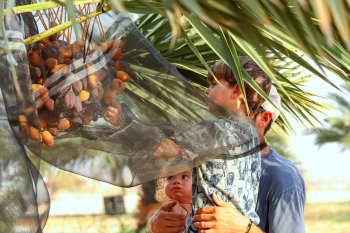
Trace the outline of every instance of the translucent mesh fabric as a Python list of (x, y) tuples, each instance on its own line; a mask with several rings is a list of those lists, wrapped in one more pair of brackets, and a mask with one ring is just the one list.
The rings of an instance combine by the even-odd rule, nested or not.
[[(18, 76), (14, 78), (10, 77), (9, 60), (9, 56), (4, 56), (0, 58), (1, 95), (0, 106), (0, 151), (0, 226), (0, 232), (41, 232), (46, 223), (49, 212), (49, 205), (50, 201), (47, 189), (39, 172), (40, 160), (38, 157), (30, 158), (27, 156), (24, 144), (25, 142), (27, 148), (40, 148), (40, 141), (29, 139), (23, 142), (22, 129), (31, 127), (40, 130), (37, 114), (32, 113), (28, 119), (30, 122), (23, 122), (21, 126), (18, 120), (19, 115), (22, 115), (29, 110), (33, 112), (36, 108), (32, 92), (29, 88), (31, 83), (28, 71), (28, 63), (26, 59), (26, 50), (24, 44), (17, 50), (12, 52), (12, 58)], [(23, 40), (22, 33), (15, 31), (6, 31), (10, 46)], [(14, 80), (18, 81), (19, 90), (22, 94), (24, 98), (20, 99), (14, 86)], [(0, 48), (4, 48), (4, 43), (3, 36), (0, 32)], [(40, 153), (40, 149), (36, 150)]]
[[(120, 60), (130, 65), (126, 72), (131, 78), (130, 82), (118, 83), (115, 87), (115, 70), (108, 67), (110, 61), (119, 51), (115, 47), (109, 51), (101, 47), (88, 54), (80, 53), (71, 56), (69, 64), (55, 73), (42, 71), (46, 76), (44, 86), (49, 92), (44, 92), (40, 89), (32, 91), (31, 78), (25, 45), (12, 53), (22, 96), (21, 98), (10, 75), (9, 56), (1, 56), (1, 87), (3, 99), (1, 130), (1, 152), (0, 227), (0, 232), (12, 232), (4, 230), (1, 224), (15, 232), (27, 232), (22, 230), (15, 231), (13, 227), (20, 227), (23, 220), (37, 221), (29, 226), (39, 229), (45, 225), (48, 213), (49, 196), (38, 171), (38, 166), (41, 159), (63, 170), (124, 187), (129, 187), (187, 170), (218, 156), (228, 159), (234, 159), (254, 153), (259, 149), (259, 140), (254, 141), (255, 149), (247, 148), (235, 150), (234, 155), (227, 156), (223, 153), (259, 136), (263, 142), (262, 134), (254, 123), (245, 116), (225, 108), (212, 101), (186, 81), (177, 70), (158, 53), (140, 32), (130, 19), (121, 14), (102, 14), (101, 19), (107, 42), (117, 39), (124, 41), (124, 55)], [(156, 158), (155, 154), (165, 141), (170, 141), (180, 148), (179, 156), (171, 158)], [(217, 127), (217, 122), (227, 118), (231, 119), (236, 127), (241, 129), (241, 135), (228, 139), (224, 132)], [(113, 107), (118, 110), (119, 121), (116, 127), (105, 120), (108, 107)], [(46, 139), (39, 133), (44, 130), (58, 133), (53, 139), (53, 147), (42, 142)], [(9, 31), (8, 37), (14, 41), (21, 41), (20, 37), (25, 38), (22, 33)], [(91, 84), (90, 78), (93, 74), (98, 77), (98, 87)], [(96, 32), (92, 37), (93, 44), (103, 41)], [(49, 98), (55, 103), (52, 111), (45, 105)], [(37, 158), (28, 158), (25, 149), (29, 149)], [(89, 29), (99, 30), (92, 18)], [(91, 94), (85, 100), (80, 93), (84, 90)], [(80, 98), (80, 106), (71, 103), (74, 98), (77, 102)], [(0, 46), (4, 48), (4, 40), (0, 37)], [(14, 214), (3, 210), (7, 208), (13, 210)], [(18, 25), (24, 24), (24, 20), (17, 20)], [(120, 88), (116, 95), (110, 91)], [(37, 25), (39, 32), (43, 30), (43, 26)], [(81, 82), (82, 88), (76, 88), (77, 83)], [(41, 232), (30, 228), (28, 232)], [(126, 89), (121, 91), (124, 84)], [(106, 98), (110, 93), (111, 99)]]

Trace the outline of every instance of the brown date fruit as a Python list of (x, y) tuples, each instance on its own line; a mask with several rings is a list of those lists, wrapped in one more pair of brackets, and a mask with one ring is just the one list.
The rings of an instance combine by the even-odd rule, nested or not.
[(63, 45), (69, 47), (69, 43), (65, 41), (61, 40), (57, 40), (52, 42), (52, 47), (58, 50), (59, 50), (59, 48)]
[(59, 49), (60, 56), (66, 57), (70, 57), (72, 56), (72, 52), (68, 46), (62, 45), (61, 46)]
[(30, 52), (28, 57), (30, 58), (28, 60), (30, 61), (32, 65), (36, 67), (40, 67), (40, 56), (35, 52)]
[(112, 59), (110, 60), (106, 63), (106, 64), (108, 68), (115, 67), (116, 62)]
[(82, 78), (81, 80), (82, 84), (82, 89), (84, 90), (88, 89), (88, 83), (86, 78)]
[(68, 91), (65, 96), (65, 103), (68, 109), (74, 108), (72, 107), (74, 106), (76, 99), (76, 97), (73, 91)]
[(119, 48), (118, 49), (114, 49), (110, 51), (110, 52), (112, 56), (114, 61), (118, 61), (118, 60), (122, 59), (122, 58), (124, 55), (124, 50)]
[(109, 71), (112, 76), (115, 77), (118, 71), (115, 67), (111, 67), (110, 69), (109, 67)]
[[(32, 52), (36, 52), (38, 49), (38, 48), (35, 44), (32, 49)], [(41, 51), (44, 46), (40, 44), (39, 46)]]
[(75, 96), (76, 99), (73, 107), (75, 111), (75, 112), (80, 113), (83, 111), (82, 103), (80, 98), (79, 96)]
[(50, 98), (46, 100), (45, 103), (44, 102), (46, 108), (50, 111), (54, 111), (55, 109), (55, 105), (54, 101)]
[(101, 42), (97, 44), (93, 47), (93, 50), (97, 51), (98, 50), (102, 51), (102, 53), (106, 52), (108, 48), (107, 43), (103, 42)]
[(82, 52), (82, 51), (84, 47), (84, 42), (82, 41), (75, 41), (75, 42), (69, 45), (69, 47), (72, 52), (72, 54), (76, 54), (77, 53)]
[(58, 64), (58, 60), (54, 58), (48, 58), (45, 62), (46, 66), (52, 68), (53, 68)]
[(112, 80), (110, 88), (115, 90), (119, 90), (117, 89), (123, 85), (122, 83), (124, 83), (119, 79), (116, 78)]
[(46, 45), (50, 45), (51, 43), (50, 39), (47, 37), (40, 40), (40, 42), (41, 44)]
[(72, 122), (74, 124), (82, 125), (81, 124), (83, 123), (81, 118), (77, 117), (73, 119)]
[(56, 33), (52, 35), (51, 35), (48, 37), (51, 42), (56, 40), (57, 38), (57, 33)]
[(52, 45), (48, 45), (44, 46), (44, 47), (42, 51), (44, 51), (43, 54), (45, 59), (52, 58), (58, 59), (60, 55), (59, 51), (51, 46)]
[(38, 117), (41, 119), (46, 119), (48, 117), (48, 113), (47, 113), (46, 109), (41, 109), (39, 110), (38, 111)]
[(59, 119), (56, 117), (52, 115), (48, 115), (48, 118), (47, 116), (46, 120), (48, 124), (49, 125), (54, 127), (58, 127), (57, 126), (59, 122)]
[(58, 136), (59, 132), (57, 128), (58, 127), (48, 127), (48, 131), (50, 132), (52, 136)]
[(104, 101), (106, 104), (110, 104), (117, 94), (118, 90), (114, 89), (110, 89), (112, 88), (108, 89), (106, 93), (105, 92)]
[(92, 120), (93, 116), (92, 115), (90, 116), (85, 116), (84, 120), (83, 121), (83, 125), (88, 125)]
[(124, 82), (121, 82), (121, 85), (118, 87), (118, 91), (121, 91), (125, 90), (126, 87)]
[(36, 67), (34, 67), (30, 70), (31, 80), (35, 82), (37, 79), (41, 77), (41, 72), (40, 68)]
[(80, 93), (82, 90), (83, 88), (82, 84), (83, 85), (81, 80), (76, 80), (78, 81), (75, 81), (72, 85), (73, 90), (78, 93)]
[(107, 72), (103, 69), (101, 69), (99, 70), (94, 73), (98, 78), (101, 82), (102, 81), (107, 77)]
[(129, 69), (130, 65), (129, 63), (122, 61), (116, 61), (115, 64), (115, 68), (119, 71), (124, 71), (128, 69)]
[(59, 56), (58, 58), (58, 62), (61, 64), (65, 63), (66, 64), (70, 59), (70, 57)]
[(102, 85), (100, 85), (98, 89), (99, 89), (99, 93), (97, 97), (98, 100), (101, 101), (104, 95), (104, 91), (102, 87)]
[(93, 89), (89, 89), (91, 90), (90, 93), (91, 94), (95, 97), (97, 98), (99, 94), (99, 88), (91, 88)]

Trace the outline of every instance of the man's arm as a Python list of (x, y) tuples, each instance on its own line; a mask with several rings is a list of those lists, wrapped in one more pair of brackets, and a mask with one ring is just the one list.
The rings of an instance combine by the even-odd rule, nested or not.
[[(193, 220), (195, 223), (195, 227), (200, 229), (199, 233), (200, 232), (206, 232), (205, 230), (210, 229), (210, 232), (217, 233), (230, 233), (232, 232), (243, 233), (247, 232), (250, 221), (247, 217), (243, 216), (239, 211), (230, 204), (223, 201), (218, 197), (214, 193), (212, 197), (217, 206), (206, 206), (201, 208), (196, 211)], [(249, 233), (264, 233), (256, 224), (252, 223)]]
[(277, 198), (270, 204), (269, 209), (268, 217), (269, 221), (269, 232), (272, 233), (282, 232), (289, 233), (301, 233), (305, 232), (304, 216), (305, 198), (305, 194), (298, 189), (294, 188), (284, 193)]

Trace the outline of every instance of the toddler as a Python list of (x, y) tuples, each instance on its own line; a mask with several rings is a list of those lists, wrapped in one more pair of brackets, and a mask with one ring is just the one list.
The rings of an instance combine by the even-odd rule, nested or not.
[(178, 213), (186, 216), (186, 220), (189, 216), (191, 211), (191, 186), (192, 182), (191, 179), (192, 173), (192, 169), (184, 172), (171, 176), (166, 177), (158, 180), (158, 186), (156, 194), (156, 199), (160, 202), (167, 200), (176, 200), (177, 204), (174, 206), (170, 212)]

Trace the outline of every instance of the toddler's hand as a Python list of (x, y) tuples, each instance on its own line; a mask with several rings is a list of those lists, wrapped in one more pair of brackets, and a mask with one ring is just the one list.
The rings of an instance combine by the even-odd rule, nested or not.
[(107, 121), (113, 125), (118, 127), (122, 127), (120, 116), (122, 108), (121, 107), (118, 103), (116, 103), (116, 102), (111, 105), (113, 106), (108, 107), (106, 112), (106, 116), (104, 117), (106, 121)]

